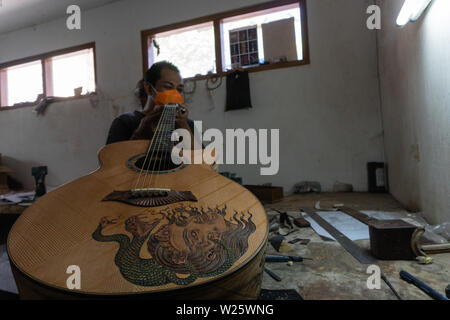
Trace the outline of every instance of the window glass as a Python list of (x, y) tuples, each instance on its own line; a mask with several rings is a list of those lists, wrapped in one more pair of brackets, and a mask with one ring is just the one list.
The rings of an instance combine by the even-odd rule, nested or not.
[(6, 81), (7, 93), (6, 106), (12, 106), (18, 103), (31, 102), (35, 102), (40, 94), (43, 94), (43, 85), (42, 64), (40, 60), (8, 68), (1, 72), (6, 72)]
[(293, 38), (293, 45), (296, 49), (295, 60), (302, 60), (303, 56), (301, 30), (300, 9), (298, 4), (286, 6), (225, 19), (222, 24), (223, 44), (223, 56), (224, 62), (223, 67), (223, 71), (229, 70), (236, 67), (243, 67), (252, 66), (269, 62), (273, 63), (283, 61), (270, 61), (270, 58), (264, 56), (264, 45), (263, 26), (269, 23), (289, 19), (293, 19), (294, 25), (295, 41)]
[(53, 96), (60, 97), (69, 97), (75, 95), (74, 90), (81, 87), (81, 95), (96, 91), (95, 84), (94, 50), (91, 48), (71, 53), (50, 58), (52, 76)]
[(183, 78), (193, 77), (197, 75), (205, 75), (209, 72), (216, 73), (215, 40), (213, 23), (207, 23), (155, 35), (154, 39), (150, 45), (149, 54), (149, 66), (156, 62), (164, 60), (168, 61), (174, 64), (178, 67)]

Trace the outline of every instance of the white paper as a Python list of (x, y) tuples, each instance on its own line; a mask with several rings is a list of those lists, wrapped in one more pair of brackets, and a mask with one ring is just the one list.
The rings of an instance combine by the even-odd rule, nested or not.
[[(317, 214), (346, 236), (351, 240), (369, 239), (369, 231), (368, 226), (363, 223), (344, 213), (339, 211), (333, 212), (324, 212), (318, 211)], [(335, 240), (335, 238), (333, 237), (314, 220), (306, 214), (305, 219), (310, 222), (311, 226), (314, 230), (318, 234), (323, 237)]]
[(6, 245), (0, 245), (0, 290), (13, 293), (18, 294), (18, 290), (11, 270), (9, 261), (6, 250)]
[(33, 191), (34, 192), (19, 193), (2, 195), (1, 198), (9, 201), (12, 203), (19, 203), (26, 200), (32, 200), (34, 197), (35, 192)]

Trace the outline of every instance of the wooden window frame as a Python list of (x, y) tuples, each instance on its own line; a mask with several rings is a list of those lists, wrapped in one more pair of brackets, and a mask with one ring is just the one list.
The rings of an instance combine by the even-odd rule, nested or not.
[[(42, 65), (43, 87), (44, 97), (52, 97), (53, 95), (52, 88), (51, 63), (47, 63), (54, 57), (88, 49), (92, 49), (94, 57), (94, 71), (95, 85), (97, 89), (97, 74), (96, 51), (95, 41), (84, 44), (62, 49), (56, 50), (42, 54), (15, 60), (0, 64), (0, 111), (27, 107), (36, 105), (36, 103), (23, 103), (18, 106), (1, 106), (2, 97), (6, 96), (7, 85), (4, 77), (5, 73), (3, 70), (14, 66), (41, 60)], [(63, 101), (83, 98), (90, 95), (81, 95), (83, 96), (65, 97), (58, 97), (57, 101)], [(89, 94), (94, 94), (97, 92), (93, 92)]]
[[(223, 71), (222, 59), (222, 21), (234, 17), (253, 13), (254, 12), (268, 10), (288, 5), (298, 4), (300, 8), (301, 16), (302, 48), (303, 52), (303, 59), (301, 60), (274, 63), (244, 68), (249, 72), (256, 72), (282, 68), (298, 66), (310, 64), (307, 13), (306, 0), (273, 0), (273, 1), (233, 10), (225, 12), (197, 18), (164, 26), (141, 31), (141, 39), (143, 63), (143, 74), (149, 69), (148, 60), (148, 48), (155, 35), (171, 31), (205, 23), (213, 23), (215, 39), (216, 71), (212, 76), (226, 76), (231, 71)], [(209, 75), (191, 77), (185, 79), (201, 80), (211, 77), (210, 73)]]

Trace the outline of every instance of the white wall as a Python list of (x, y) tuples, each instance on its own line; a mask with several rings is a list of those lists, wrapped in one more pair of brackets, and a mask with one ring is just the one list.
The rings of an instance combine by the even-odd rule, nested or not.
[[(366, 163), (370, 161), (383, 161), (383, 143), (379, 104), (375, 33), (366, 28), (366, 8), (373, 0), (308, 0), (308, 16), (311, 65), (254, 73), (250, 75), (253, 109), (224, 113), (225, 85), (212, 94), (216, 109), (209, 111), (211, 104), (202, 82), (197, 85), (198, 89), (191, 101), (191, 118), (205, 121), (203, 126), (220, 128), (279, 128), (281, 139), (280, 152), (281, 162), (279, 174), (273, 177), (259, 176), (259, 167), (239, 166), (224, 168), (242, 175), (245, 183), (258, 183), (271, 182), (275, 185), (283, 185), (288, 192), (294, 183), (304, 180), (320, 181), (324, 190), (330, 190), (336, 180), (353, 184), (356, 191), (367, 191)], [(67, 31), (63, 19), (0, 36), (0, 62), (6, 61), (93, 41), (97, 47), (98, 84), (101, 91), (98, 105), (92, 104), (88, 99), (51, 105), (44, 117), (36, 117), (29, 108), (0, 112), (0, 152), (8, 157), (6, 163), (15, 170), (15, 176), (31, 184), (30, 167), (37, 164), (49, 166), (48, 185), (60, 185), (97, 168), (96, 152), (104, 144), (109, 126), (114, 117), (123, 112), (133, 110), (132, 91), (142, 73), (140, 31), (146, 29), (254, 4), (265, 0), (241, 1), (235, 0), (219, 1), (201, 0), (179, 1), (171, 0), (157, 1), (127, 0), (84, 12), (81, 31)]]
[(450, 220), (450, 55), (450, 0), (435, 0), (418, 22), (407, 25), (403, 28), (397, 28), (394, 23), (404, 1), (396, 0), (382, 0), (383, 23), (380, 35), (380, 48), (383, 113), (387, 159), (390, 167), (389, 173), (391, 193), (409, 209), (423, 211), (432, 224)]

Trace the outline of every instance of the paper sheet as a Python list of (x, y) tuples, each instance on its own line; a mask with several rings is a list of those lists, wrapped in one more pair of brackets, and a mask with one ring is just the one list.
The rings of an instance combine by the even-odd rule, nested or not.
[(0, 290), (13, 293), (18, 294), (18, 290), (12, 273), (9, 261), (6, 250), (6, 245), (0, 245)]
[(33, 191), (34, 192), (18, 193), (13, 193), (2, 195), (1, 194), (0, 199), (3, 199), (8, 201), (11, 203), (19, 203), (25, 200), (32, 200), (34, 197), (35, 192)]
[[(351, 240), (369, 239), (369, 231), (368, 226), (348, 215), (344, 213), (339, 211), (333, 212), (326, 212), (318, 211), (317, 214), (346, 236)], [(335, 240), (335, 238), (333, 237), (314, 220), (312, 218), (305, 214), (305, 219), (310, 222), (311, 226), (314, 230), (318, 234), (323, 237)]]

